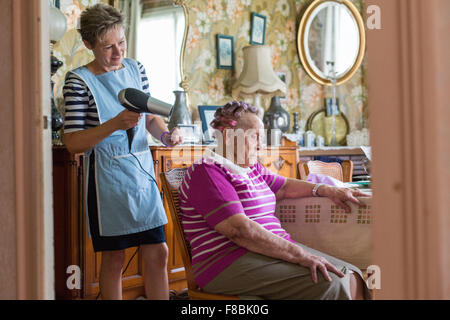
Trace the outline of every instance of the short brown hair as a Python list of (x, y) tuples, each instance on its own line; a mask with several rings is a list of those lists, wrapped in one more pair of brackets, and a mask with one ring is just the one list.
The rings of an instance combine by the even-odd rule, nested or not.
[(94, 47), (99, 39), (100, 39), (110, 30), (118, 26), (124, 27), (125, 21), (125, 17), (120, 11), (109, 5), (103, 3), (99, 3), (95, 5), (87, 8), (82, 12), (80, 20), (80, 27), (79, 31), (83, 40), (84, 40)]

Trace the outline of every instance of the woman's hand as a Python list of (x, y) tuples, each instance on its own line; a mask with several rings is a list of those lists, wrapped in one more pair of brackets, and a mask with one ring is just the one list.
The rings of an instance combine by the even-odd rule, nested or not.
[(142, 114), (141, 114), (127, 110), (124, 110), (115, 117), (114, 120), (116, 128), (116, 130), (126, 130), (137, 126), (139, 121), (142, 117)]
[(167, 134), (163, 135), (162, 140), (164, 141), (162, 141), (166, 146), (173, 147), (183, 142), (183, 138), (180, 131), (177, 127), (175, 127)]
[(344, 274), (340, 271), (333, 265), (324, 258), (319, 256), (316, 256), (304, 250), (303, 249), (303, 254), (298, 263), (302, 266), (310, 268), (312, 279), (314, 283), (318, 283), (318, 279), (317, 270), (321, 272), (326, 280), (331, 282), (332, 280), (328, 272), (329, 271), (333, 272), (340, 277), (344, 277)]
[(360, 206), (364, 207), (366, 205), (356, 198), (358, 197), (370, 197), (370, 195), (360, 191), (360, 190), (348, 188), (342, 188), (334, 187), (323, 185), (318, 189), (319, 196), (327, 197), (340, 207), (344, 209), (348, 213), (352, 210), (346, 203), (346, 201), (349, 201)]

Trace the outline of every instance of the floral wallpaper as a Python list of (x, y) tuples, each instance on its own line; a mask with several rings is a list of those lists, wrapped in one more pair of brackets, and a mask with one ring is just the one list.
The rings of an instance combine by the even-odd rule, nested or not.
[[(243, 48), (250, 44), (250, 20), (251, 12), (256, 12), (266, 16), (266, 39), (265, 44), (271, 47), (273, 68), (277, 72), (282, 72), (286, 74), (287, 94), (282, 104), (290, 113), (299, 112), (301, 124), (305, 124), (311, 113), (323, 107), (323, 98), (331, 95), (331, 89), (315, 83), (306, 73), (300, 63), (297, 50), (297, 28), (299, 21), (299, 14), (312, 0), (230, 0), (226, 1), (218, 0), (192, 0), (187, 1), (189, 8), (189, 31), (185, 56), (185, 73), (189, 80), (190, 106), (192, 110), (194, 120), (198, 118), (197, 105), (222, 105), (231, 99), (231, 85), (238, 79), (243, 67)], [(338, 88), (338, 93), (341, 103), (341, 110), (348, 118), (351, 130), (357, 130), (367, 126), (366, 89), (364, 81), (364, 64), (351, 80)], [(216, 47), (215, 38), (218, 33), (234, 37), (235, 59), (235, 70), (216, 69)], [(351, 0), (361, 10), (363, 5), (361, 0)], [(270, 102), (267, 98), (264, 102), (267, 107)], [(252, 102), (252, 98), (245, 101)]]
[[(53, 55), (64, 63), (63, 64), (52, 78), (55, 83), (54, 88), (54, 92), (55, 102), (59, 110), (63, 113), (64, 111), (64, 102), (62, 94), (62, 90), (64, 83), (64, 79), (67, 72), (78, 67), (86, 64), (93, 60), (93, 54), (88, 50), (85, 47), (81, 40), (81, 37), (76, 29), (78, 21), (82, 11), (87, 7), (102, 1), (103, 0), (60, 0), (60, 9), (66, 17), (67, 23), (67, 31), (63, 38), (53, 46)], [(54, 1), (50, 0), (52, 6)], [(104, 0), (103, 2), (108, 3), (108, 1)]]
[[(300, 11), (312, 0), (186, 0), (189, 10), (189, 30), (185, 55), (185, 74), (189, 80), (189, 100), (194, 122), (199, 119), (197, 105), (222, 105), (231, 99), (231, 88), (233, 83), (239, 76), (243, 67), (243, 56), (242, 49), (250, 43), (250, 21), (251, 11), (266, 16), (266, 36), (265, 43), (271, 47), (273, 67), (275, 71), (286, 73), (287, 93), (281, 104), (291, 113), (298, 111), (301, 125), (305, 125), (308, 118), (313, 112), (323, 107), (323, 98), (331, 95), (331, 90), (316, 83), (307, 75), (300, 63), (297, 51), (297, 29)], [(54, 55), (64, 64), (52, 78), (55, 83), (54, 92), (57, 106), (63, 112), (62, 88), (66, 72), (91, 61), (94, 57), (84, 46), (76, 29), (78, 19), (83, 9), (103, 0), (61, 0), (61, 9), (68, 21), (68, 31), (61, 41), (54, 45)], [(368, 126), (367, 93), (364, 74), (365, 64), (361, 67), (352, 79), (338, 88), (338, 94), (341, 104), (341, 110), (349, 120), (351, 130), (357, 130)], [(234, 36), (235, 70), (216, 69), (216, 37), (217, 33)], [(363, 0), (351, 0), (361, 10)], [(262, 99), (264, 105), (269, 106), (270, 99)], [(246, 101), (253, 102), (252, 98)]]

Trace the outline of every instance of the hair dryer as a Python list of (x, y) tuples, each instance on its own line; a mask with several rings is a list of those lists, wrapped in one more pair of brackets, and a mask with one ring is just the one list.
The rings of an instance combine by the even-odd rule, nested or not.
[[(124, 106), (127, 110), (132, 111), (138, 113), (149, 113), (167, 117), (170, 116), (172, 109), (172, 105), (166, 103), (160, 100), (156, 99), (145, 93), (137, 89), (133, 88), (127, 88), (120, 91), (118, 95), (118, 99), (122, 106)], [(129, 143), (129, 149), (131, 152), (131, 147), (135, 132), (135, 128), (131, 128), (127, 130), (128, 141)]]

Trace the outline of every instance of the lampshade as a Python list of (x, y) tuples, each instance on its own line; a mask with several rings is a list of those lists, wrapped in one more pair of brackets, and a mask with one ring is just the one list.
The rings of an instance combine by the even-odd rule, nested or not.
[(62, 39), (62, 38), (66, 32), (67, 28), (67, 23), (65, 15), (57, 8), (55, 7), (50, 7), (49, 27), (50, 31), (50, 41), (55, 42), (56, 42)]
[(272, 67), (271, 58), (271, 51), (269, 46), (263, 45), (255, 45), (251, 46), (243, 47), (244, 59), (244, 65), (243, 70), (237, 82), (233, 85), (232, 94), (234, 97), (258, 94), (271, 94), (284, 96), (286, 91), (286, 86), (275, 73)]

